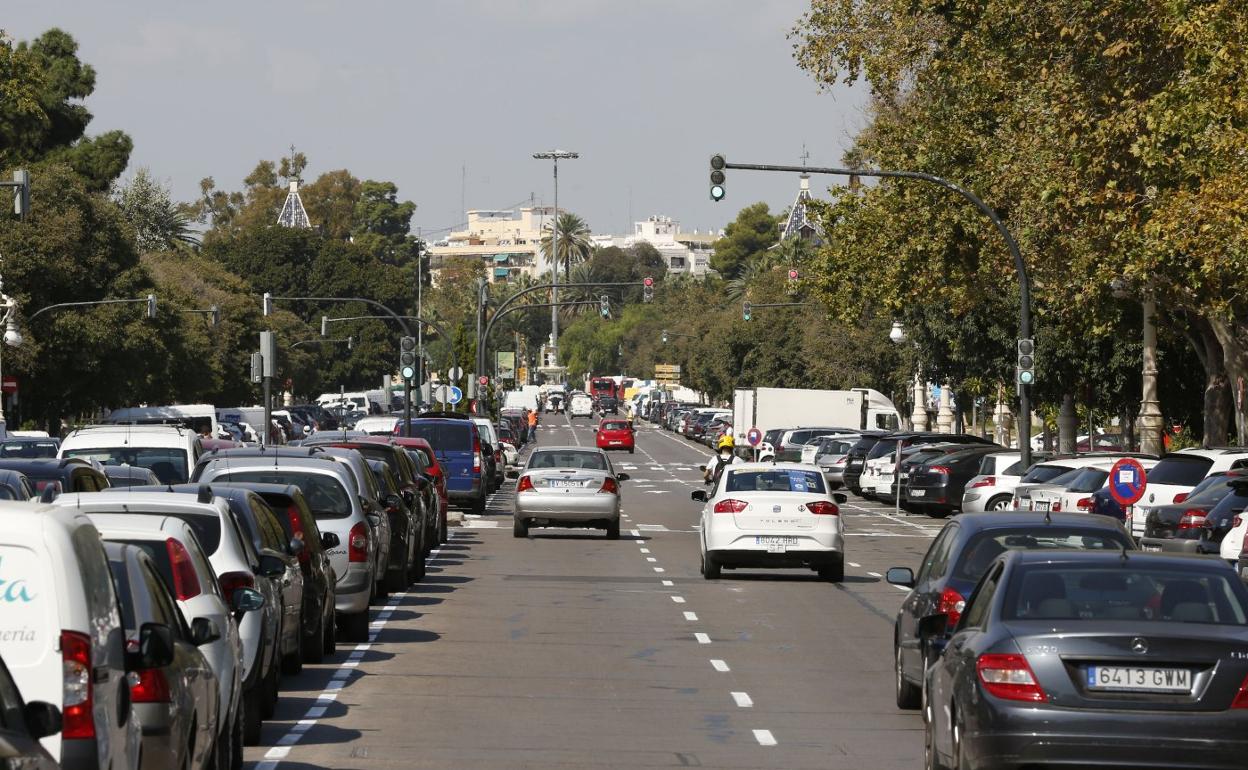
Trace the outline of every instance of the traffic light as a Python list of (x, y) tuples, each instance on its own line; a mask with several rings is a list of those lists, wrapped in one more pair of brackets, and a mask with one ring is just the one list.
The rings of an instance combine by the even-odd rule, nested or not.
[(664, 345), (668, 343), (668, 334), (666, 330), (663, 330), (661, 336), (661, 341)]
[(608, 295), (602, 294), (604, 295), (600, 295), (600, 314), (604, 319), (610, 317), (610, 303)]
[(210, 308), (209, 319), (210, 317), (210, 326), (214, 328), (220, 325), (222, 316), (220, 308), (216, 305), (212, 305)]
[(1017, 343), (1017, 382), (1021, 385), (1029, 385), (1034, 383), (1035, 379), (1034, 364), (1034, 357), (1035, 347), (1033, 339), (1020, 339)]
[(147, 297), (147, 308), (146, 313), (148, 319), (155, 319), (157, 314), (157, 301), (154, 294), (149, 294)]
[(272, 314), (273, 307), (272, 296), (270, 292), (266, 292), (263, 294), (262, 309), (262, 315), (266, 317)]
[(322, 337), (328, 337), (328, 324), (329, 320), (327, 316), (322, 316), (321, 321), (321, 333)]
[(747, 301), (742, 303), (742, 315), (744, 321), (750, 321), (751, 319), (752, 310), (751, 303)]
[(654, 278), (648, 276), (643, 279), (643, 301), (647, 303), (653, 301), (654, 291), (653, 287), (654, 283)]
[(13, 172), (14, 192), (14, 213), (20, 218), (24, 220), (30, 208), (30, 175), (28, 171), (20, 169)]
[(354, 344), (354, 337), (348, 335), (347, 340), (347, 347), (349, 351), (353, 350)]
[(405, 336), (400, 339), (400, 363), (399, 370), (402, 379), (410, 381), (416, 378), (417, 350), (417, 341), (415, 337)]
[(713, 201), (721, 201), (725, 196), (725, 175), (724, 170), (726, 166), (726, 162), (723, 154), (716, 154), (711, 156), (710, 161), (710, 196)]

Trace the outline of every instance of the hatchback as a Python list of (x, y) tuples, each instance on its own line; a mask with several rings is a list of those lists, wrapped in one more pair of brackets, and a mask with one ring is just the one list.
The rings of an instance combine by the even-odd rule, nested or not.
[(603, 419), (595, 429), (595, 441), (597, 448), (607, 451), (616, 450), (626, 450), (631, 454), (635, 452), (635, 430), (630, 421), (618, 419)]

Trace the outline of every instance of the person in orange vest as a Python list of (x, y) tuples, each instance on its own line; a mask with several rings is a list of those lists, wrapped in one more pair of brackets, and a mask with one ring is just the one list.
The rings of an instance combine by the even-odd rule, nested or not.
[(529, 441), (535, 442), (537, 437), (536, 432), (538, 421), (536, 411), (530, 411), (528, 415)]

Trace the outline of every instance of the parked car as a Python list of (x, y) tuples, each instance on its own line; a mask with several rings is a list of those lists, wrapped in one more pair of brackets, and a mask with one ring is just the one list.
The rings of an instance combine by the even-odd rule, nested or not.
[[(378, 571), (378, 537), (369, 516), (365, 512), (350, 470), (332, 458), (305, 450), (303, 455), (293, 455), (290, 450), (269, 450), (264, 457), (252, 454), (235, 456), (233, 451), (204, 456), (194, 471), (193, 481), (205, 483), (227, 483), (247, 482), (296, 486), (301, 490), (321, 531), (335, 533), (341, 544), (328, 550), (335, 577), (335, 616), (346, 640), (358, 642), (366, 641), (368, 636), (368, 606), (374, 595)], [(380, 518), (380, 513), (373, 513), (372, 518)]]
[(869, 450), (864, 463), (864, 475), (867, 480), (860, 480), (863, 496), (878, 499), (891, 499), (895, 492), (897, 463), (895, 457), (899, 445), (903, 448), (928, 444), (953, 444), (995, 446), (986, 439), (968, 434), (946, 434), (931, 432), (906, 432), (889, 434), (883, 437)]
[(1113, 551), (1051, 552), (1009, 552), (991, 567), (970, 598), (944, 653), (928, 672), (924, 716), (929, 767), (951, 766), (982, 768), (1046, 766), (1058, 758), (1068, 766), (1230, 768), (1242, 766), (1248, 748), (1243, 707), (1248, 705), (1248, 657), (1244, 653), (1244, 633), (1248, 620), (1248, 591), (1223, 563), (1186, 556), (1136, 553), (1126, 560)]
[(222, 630), (214, 620), (200, 616), (188, 623), (169, 593), (170, 589), (146, 552), (138, 547), (110, 541), (104, 545), (118, 596), (128, 655), (148, 654), (158, 665), (141, 667), (131, 685), (131, 700), (142, 729), (142, 768), (183, 768), (203, 770), (216, 767), (219, 726), (222, 714), (217, 677), (200, 647), (221, 638)]
[(604, 450), (571, 446), (537, 448), (530, 456), (523, 471), (511, 471), (508, 475), (517, 479), (513, 518), (513, 533), (515, 537), (527, 537), (531, 527), (605, 528), (608, 539), (619, 539), (621, 498), (620, 483), (628, 479), (628, 474), (616, 472)]
[(1141, 550), (1194, 553), (1199, 552), (1205, 520), (1208, 513), (1232, 491), (1227, 473), (1217, 473), (1202, 480), (1182, 502), (1155, 506), (1149, 509), (1143, 537), (1139, 541)]
[[(1020, 451), (1007, 451), (991, 452), (981, 458), (978, 474), (966, 483), (962, 499), (961, 508), (962, 512), (975, 512), (1009, 510), (1013, 507), (1013, 490), (1020, 481), (1027, 469), (1022, 466)], [(1032, 453), (1033, 463), (1041, 461), (1046, 457), (1040, 453)]]
[[(1205, 516), (1200, 532), (1200, 541), (1197, 549), (1197, 553), (1221, 555), (1223, 543), (1227, 535), (1236, 525), (1235, 519), (1242, 516), (1248, 506), (1248, 478), (1237, 473), (1228, 477), (1229, 493), (1220, 500)], [(1236, 544), (1232, 543), (1232, 553)]]
[(1248, 448), (1188, 448), (1166, 455), (1147, 471), (1147, 482), (1143, 498), (1128, 510), (1132, 533), (1137, 537), (1143, 537), (1151, 507), (1182, 502), (1203, 479), (1212, 474), (1248, 467)]
[[(1033, 510), (1044, 510), (1081, 512), (1086, 513), (1090, 512), (1093, 502), (1091, 494), (1109, 485), (1109, 475), (1114, 463), (1109, 461), (1103, 461), (1085, 467), (1063, 487), (1053, 490), (1032, 492)], [(1147, 472), (1156, 464), (1157, 460), (1147, 459), (1138, 460)]]
[(7, 500), (26, 501), (35, 497), (35, 486), (26, 475), (18, 471), (5, 469), (0, 469), (0, 500)]
[(57, 456), (63, 458), (78, 458), (97, 461), (103, 465), (127, 465), (149, 468), (163, 484), (185, 483), (198, 456), (199, 448), (196, 434), (184, 427), (172, 425), (110, 425), (89, 426), (71, 431), (62, 443)]
[(887, 582), (911, 589), (898, 612), (894, 627), (894, 681), (897, 706), (906, 709), (918, 708), (924, 673), (938, 656), (939, 646), (932, 643), (943, 638), (956, 627), (973, 588), (999, 555), (1010, 550), (1058, 551), (1064, 549), (1110, 550), (1117, 554), (1135, 548), (1131, 540), (1113, 521), (1105, 518), (1065, 514), (1044, 515), (1025, 512), (1006, 511), (964, 514), (947, 523), (928, 548), (916, 574), (907, 567), (895, 567), (887, 571)]
[(844, 475), (851, 448), (861, 439), (861, 434), (834, 434), (814, 439), (811, 452), (811, 463), (819, 467), (830, 489), (840, 489), (844, 484)]
[(702, 503), (700, 540), (701, 574), (708, 580), (717, 579), (724, 568), (801, 568), (815, 570), (821, 578), (835, 582), (843, 580), (845, 555), (844, 528), (837, 505), (846, 501), (844, 494), (829, 492), (821, 473), (811, 467), (793, 463), (740, 463), (727, 465), (712, 490), (696, 490), (691, 493), (692, 500)]
[(102, 470), (108, 479), (111, 487), (118, 488), (149, 486), (156, 486), (162, 483), (159, 479), (150, 469), (138, 466), (122, 465), (105, 465)]
[(485, 467), (479, 431), (475, 423), (469, 420), (428, 418), (412, 420), (409, 435), (427, 439), (446, 475), (447, 490), (451, 504), (463, 506), (475, 514), (481, 514), (485, 511), (487, 494)]
[(39, 741), (61, 732), (62, 716), (59, 708), (45, 701), (25, 702), (2, 657), (0, 657), (0, 712), (6, 716), (0, 722), (0, 746), (4, 747), (6, 762), (11, 767), (26, 770), (60, 770), (59, 766)]
[(160, 521), (169, 518), (179, 519), (189, 525), (208, 559), (223, 597), (235, 612), (242, 649), (242, 671), (243, 737), (245, 745), (255, 745), (259, 740), (262, 720), (272, 716), (278, 699), (279, 659), (282, 617), (281, 579), (286, 575), (286, 564), (279, 558), (259, 554), (244, 526), (227, 500), (205, 489), (194, 494), (171, 492), (159, 487), (150, 491), (146, 488), (114, 490), (102, 495), (76, 495), (57, 502), (64, 508), (95, 515), (105, 514), (150, 517)]
[(478, 426), (478, 430), (482, 440), (482, 453), (484, 458), (488, 460), (490, 485), (489, 490), (493, 492), (500, 488), (504, 481), (506, 463), (501, 445), (500, 439), (491, 420), (483, 417), (473, 417), (473, 422)]
[(137, 770), (140, 754), (141, 728), (131, 706), (128, 673), (161, 661), (128, 656), (117, 596), (100, 534), (85, 514), (45, 503), (0, 502), (4, 525), (0, 530), (0, 578), (5, 579), (6, 592), (18, 600), (5, 602), (5, 626), (22, 632), (0, 635), (0, 652), (21, 694), (28, 700), (44, 702), (61, 710), (61, 730), (41, 737), (43, 747), (65, 770)]
[(842, 474), (843, 483), (848, 490), (858, 495), (862, 495), (861, 477), (864, 470), (866, 458), (872, 448), (882, 439), (884, 435), (864, 434), (850, 447)]
[(390, 582), (388, 589), (394, 591), (402, 590), (412, 583), (425, 578), (425, 567), (424, 530), (421, 519), (414, 511), (413, 506), (419, 505), (419, 498), (413, 498), (412, 507), (404, 500), (395, 474), (387, 464), (379, 460), (367, 461), (381, 492), (381, 504), (387, 516), (391, 517), (392, 525), (391, 554), (407, 551), (402, 561), (407, 567), (406, 574), (396, 577), (392, 570), (386, 577)]
[(449, 505), (449, 496), (446, 483), (446, 473), (428, 441), (422, 438), (392, 438), (395, 444), (405, 449), (417, 465), (421, 473), (430, 480), (437, 498), (434, 519), (431, 526), (435, 529), (426, 535), (429, 544), (448, 542), (448, 527), (447, 516)]
[(813, 439), (823, 436), (852, 433), (854, 429), (849, 427), (801, 427), (782, 432), (777, 443), (773, 443), (775, 450), (775, 458), (777, 462), (801, 462), (804, 446)]
[(1070, 471), (1108, 460), (1112, 462), (1128, 456), (1140, 459), (1158, 459), (1152, 455), (1132, 453), (1092, 453), (1072, 456), (1055, 457), (1033, 465), (1016, 484), (1014, 489), (1013, 508), (1019, 510), (1031, 510), (1031, 491), (1041, 485), (1064, 486), (1074, 475)]
[(27, 477), (34, 486), (36, 494), (41, 496), (45, 494), (52, 498), (64, 492), (94, 492), (111, 487), (108, 477), (91, 463), (82, 459), (41, 459), (25, 460), (3, 459), (0, 463), (0, 468), (18, 472)]
[(904, 500), (933, 518), (942, 518), (961, 509), (961, 504), (967, 484), (978, 474), (985, 456), (998, 451), (1000, 447), (986, 446), (968, 447), (961, 445), (956, 449), (925, 461), (915, 467), (904, 481)]
[(51, 437), (22, 437), (9, 435), (0, 440), (0, 458), (30, 459), (43, 458), (56, 458), (61, 442), (59, 438)]
[[(191, 526), (177, 517), (94, 513), (88, 515), (106, 541), (131, 545), (145, 552), (168, 587), (184, 618), (205, 618), (215, 624), (220, 633), (218, 638), (198, 645), (213, 672), (219, 690), (220, 716), (215, 752), (222, 766), (240, 767), (243, 760), (243, 681), (242, 668), (243, 646), (233, 608), (223, 594), (215, 574)], [(77, 501), (63, 497), (57, 504), (71, 509)]]
[(632, 455), (635, 451), (635, 429), (630, 421), (621, 419), (603, 419), (595, 429), (595, 443), (597, 448), (605, 451), (616, 450), (626, 450)]
[(354, 429), (356, 431), (365, 433), (369, 435), (384, 436), (393, 435), (396, 424), (397, 425), (400, 418), (396, 416), (369, 416), (361, 418), (355, 422)]

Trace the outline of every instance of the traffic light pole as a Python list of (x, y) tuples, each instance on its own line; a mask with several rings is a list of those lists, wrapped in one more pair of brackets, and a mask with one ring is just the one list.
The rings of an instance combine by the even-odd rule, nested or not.
[[(1032, 339), (1030, 284), (1025, 264), (1016, 240), (996, 212), (971, 191), (951, 181), (935, 175), (922, 172), (824, 167), (734, 163), (724, 162), (723, 167), (727, 169), (783, 172), (806, 174), (824, 174), (849, 177), (895, 178), (918, 180), (938, 185), (957, 193), (977, 207), (993, 224), (1005, 242), (1015, 264), (1020, 293), (1019, 330), (1019, 339)], [(1031, 410), (1029, 386), (1019, 383), (1018, 388), (1021, 417), (1019, 421), (1019, 448), (1023, 468), (1029, 467), (1031, 463)]]

